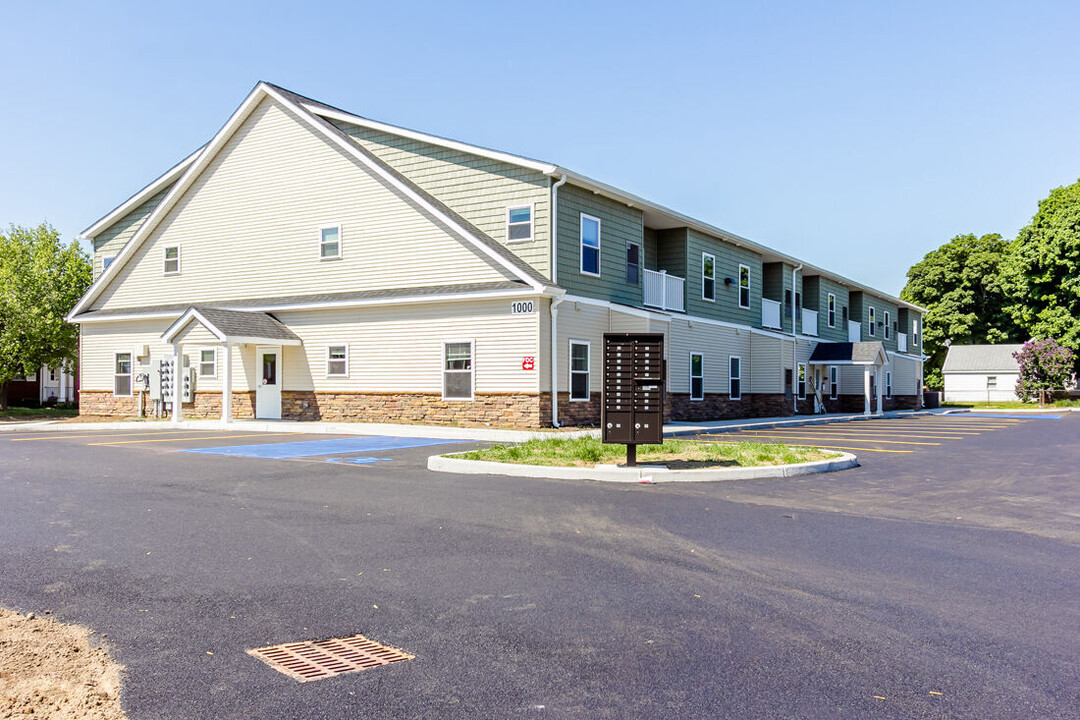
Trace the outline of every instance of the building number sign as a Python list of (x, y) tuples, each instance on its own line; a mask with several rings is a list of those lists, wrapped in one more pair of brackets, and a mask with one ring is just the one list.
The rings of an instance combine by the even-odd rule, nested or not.
[(524, 301), (516, 301), (511, 303), (511, 314), (526, 314), (533, 313), (535, 309), (534, 301), (530, 300)]

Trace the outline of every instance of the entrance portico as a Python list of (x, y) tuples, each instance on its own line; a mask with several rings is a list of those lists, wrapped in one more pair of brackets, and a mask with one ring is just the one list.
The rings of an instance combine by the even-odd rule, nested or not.
[(884, 399), (884, 368), (889, 360), (882, 342), (848, 342), (846, 343), (818, 343), (807, 363), (811, 366), (853, 366), (862, 367), (863, 373), (864, 414), (870, 416), (873, 404), (878, 412), (882, 412)]
[[(232, 351), (235, 346), (243, 350), (257, 347), (259, 358), (255, 366), (258, 376), (254, 378), (258, 400), (256, 415), (272, 419), (281, 418), (281, 391), (282, 373), (280, 367), (281, 350), (283, 346), (300, 346), (302, 342), (299, 337), (277, 319), (265, 312), (240, 311), (193, 305), (162, 335), (163, 340), (172, 346), (174, 375), (172, 403), (172, 422), (183, 420), (183, 346), (193, 330), (200, 327), (212, 336), (220, 348), (221, 421), (227, 423), (232, 421), (232, 395), (234, 380)], [(206, 345), (200, 339), (198, 345)]]

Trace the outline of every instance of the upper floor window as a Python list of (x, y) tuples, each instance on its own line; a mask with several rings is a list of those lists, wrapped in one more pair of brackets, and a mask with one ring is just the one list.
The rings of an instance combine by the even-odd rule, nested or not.
[(164, 255), (163, 270), (165, 275), (180, 274), (180, 245), (175, 246), (169, 246), (164, 248)]
[(580, 219), (580, 273), (598, 276), (600, 275), (600, 249), (601, 223), (600, 219), (583, 213)]
[(216, 349), (212, 348), (210, 349), (204, 349), (200, 351), (199, 376), (206, 378), (216, 377), (216, 370), (217, 364)]
[(890, 311), (885, 310), (884, 313), (884, 339), (889, 341), (890, 337), (890, 322), (891, 324)]
[(832, 328), (835, 327), (836, 315), (836, 296), (830, 293), (827, 297), (827, 311), (828, 327)]
[(327, 349), (326, 371), (328, 377), (348, 377), (348, 345), (329, 345)]
[(914, 318), (912, 326), (912, 345), (917, 347), (919, 340), (919, 318)]
[(342, 257), (341, 238), (341, 230), (340, 226), (328, 226), (320, 229), (320, 259), (324, 260), (329, 259), (338, 259)]
[(627, 242), (626, 247), (626, 283), (638, 286), (640, 278), (640, 264), (641, 246), (637, 243), (631, 242)]
[(743, 265), (739, 265), (739, 308), (750, 308), (751, 279), (749, 266)]
[(876, 309), (871, 305), (868, 309), (868, 335), (873, 338), (876, 334)]
[(108, 268), (112, 263), (115, 259), (116, 256), (107, 256), (103, 258), (102, 265), (103, 270)]
[(715, 258), (712, 254), (702, 253), (702, 299), (709, 301), (715, 301)]
[(533, 205), (522, 205), (524, 206), (507, 207), (507, 238), (508, 242), (520, 241), (527, 241), (533, 238), (532, 222), (533, 210)]

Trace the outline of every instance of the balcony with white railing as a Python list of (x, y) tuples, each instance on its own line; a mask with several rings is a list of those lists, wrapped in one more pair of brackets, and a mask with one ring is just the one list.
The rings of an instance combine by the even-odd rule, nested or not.
[(804, 335), (818, 336), (818, 311), (802, 308), (801, 330)]
[(860, 322), (856, 321), (848, 321), (848, 342), (861, 342), (861, 332), (862, 326)]
[(761, 309), (762, 315), (762, 326), (765, 328), (782, 329), (781, 318), (781, 303), (763, 297), (761, 301), (762, 305)]
[(897, 332), (897, 346), (899, 352), (907, 352), (907, 334), (902, 332)]
[(644, 269), (644, 305), (661, 309), (681, 312), (685, 312), (685, 279), (677, 276), (667, 274), (666, 271), (655, 271)]

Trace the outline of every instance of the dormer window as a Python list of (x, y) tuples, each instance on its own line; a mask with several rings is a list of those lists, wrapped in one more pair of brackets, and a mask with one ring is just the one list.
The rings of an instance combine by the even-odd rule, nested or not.
[(341, 230), (340, 226), (329, 226), (320, 229), (320, 260), (341, 259)]
[(176, 275), (180, 274), (180, 245), (170, 246), (164, 248), (163, 271), (165, 275)]
[(528, 241), (533, 239), (532, 221), (533, 211), (533, 205), (522, 205), (524, 206), (507, 207), (507, 242), (514, 242)]

